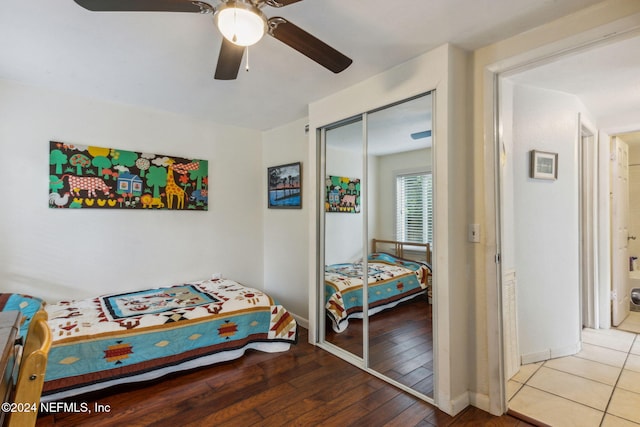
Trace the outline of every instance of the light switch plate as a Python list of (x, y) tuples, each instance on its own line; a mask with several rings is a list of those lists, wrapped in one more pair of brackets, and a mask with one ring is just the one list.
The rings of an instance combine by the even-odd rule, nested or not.
[(480, 241), (480, 225), (478, 224), (469, 224), (468, 231), (468, 238), (469, 242), (475, 243), (479, 243)]

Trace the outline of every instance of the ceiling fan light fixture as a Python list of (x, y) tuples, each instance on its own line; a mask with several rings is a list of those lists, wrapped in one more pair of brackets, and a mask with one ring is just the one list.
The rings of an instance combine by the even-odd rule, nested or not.
[(258, 42), (264, 35), (267, 29), (267, 22), (265, 16), (258, 8), (251, 4), (240, 1), (229, 1), (219, 7), (216, 12), (214, 18), (217, 27), (224, 37), (231, 42), (240, 46), (250, 46)]

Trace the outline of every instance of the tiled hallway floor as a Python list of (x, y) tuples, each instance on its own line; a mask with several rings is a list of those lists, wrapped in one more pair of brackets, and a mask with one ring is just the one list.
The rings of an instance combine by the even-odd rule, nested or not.
[(640, 335), (640, 312), (631, 312), (623, 322), (619, 325), (617, 329), (636, 333)]
[[(522, 366), (519, 372), (508, 383), (509, 411), (554, 427), (575, 426), (583, 427), (594, 426), (631, 426), (640, 427), (640, 335), (616, 329), (604, 330), (583, 329), (583, 350), (575, 355)], [(634, 317), (626, 319), (636, 324), (640, 333), (640, 313), (631, 313)]]

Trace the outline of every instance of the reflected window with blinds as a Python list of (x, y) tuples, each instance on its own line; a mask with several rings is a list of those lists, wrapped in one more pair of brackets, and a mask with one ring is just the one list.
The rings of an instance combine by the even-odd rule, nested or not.
[(418, 173), (396, 175), (396, 239), (402, 241), (420, 243), (433, 243), (433, 217), (432, 186), (432, 174), (429, 172), (422, 172)]

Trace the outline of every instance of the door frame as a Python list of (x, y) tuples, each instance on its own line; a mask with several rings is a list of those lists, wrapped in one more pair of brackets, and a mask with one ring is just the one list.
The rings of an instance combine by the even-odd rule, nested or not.
[(579, 113), (578, 157), (579, 167), (580, 243), (580, 283), (581, 327), (598, 328), (599, 322), (599, 303), (598, 282), (599, 260), (597, 248), (599, 244), (598, 239), (598, 206), (596, 202), (599, 197), (597, 184), (598, 180), (598, 165), (599, 141), (596, 127)]
[(452, 233), (449, 223), (455, 223), (449, 212), (450, 201), (449, 182), (457, 174), (449, 169), (451, 151), (465, 143), (464, 107), (466, 99), (458, 94), (465, 94), (463, 88), (453, 84), (453, 74), (461, 75), (466, 68), (466, 53), (459, 48), (445, 44), (392, 69), (309, 105), (309, 141), (310, 147), (308, 167), (308, 206), (310, 218), (309, 237), (309, 342), (316, 346), (319, 342), (318, 324), (324, 321), (322, 298), (318, 289), (319, 271), (325, 267), (319, 263), (317, 242), (321, 208), (318, 182), (320, 164), (318, 143), (316, 130), (341, 119), (386, 105), (423, 93), (435, 90), (435, 109), (433, 113), (434, 140), (447, 142), (440, 147), (437, 142), (433, 147), (434, 207), (434, 248), (435, 258), (433, 262), (434, 303), (433, 307), (434, 377), (434, 402), (437, 407), (448, 414), (455, 415), (469, 405), (468, 381), (470, 368), (467, 364), (460, 364), (458, 355), (467, 355), (467, 342), (459, 339), (451, 331), (463, 316), (452, 317), (453, 303), (450, 295), (457, 291), (461, 296), (460, 300), (465, 301), (466, 294), (460, 293), (462, 283), (450, 281), (450, 276), (455, 276), (460, 269), (450, 268), (449, 250), (457, 241), (450, 237)]
[[(479, 182), (484, 182), (483, 204), (487, 230), (484, 254), (484, 280), (486, 284), (485, 301), (487, 333), (486, 347), (488, 359), (488, 401), (480, 407), (495, 415), (501, 415), (507, 411), (506, 379), (504, 364), (504, 345), (502, 331), (502, 285), (500, 255), (501, 242), (499, 160), (500, 129), (498, 119), (498, 94), (499, 78), (506, 73), (519, 69), (526, 69), (562, 56), (638, 35), (640, 28), (640, 8), (631, 11), (612, 8), (606, 12), (592, 7), (590, 19), (585, 21), (585, 14), (575, 14), (532, 31), (520, 38), (516, 37), (502, 42), (502, 46), (493, 45), (475, 52), (474, 87), (475, 95), (475, 140), (480, 142), (475, 146), (475, 154), (481, 159)], [(598, 277), (600, 284), (598, 288), (600, 304), (597, 308), (601, 325), (607, 317), (603, 315), (602, 289), (605, 283), (609, 285), (609, 233), (608, 196), (609, 176), (601, 173), (597, 182), (600, 214), (598, 218), (598, 242), (597, 255), (601, 261)], [(608, 166), (602, 162), (608, 160), (608, 144), (600, 144), (598, 155), (598, 168), (605, 171)], [(557, 37), (550, 41), (544, 33)], [(600, 140), (607, 134), (601, 130)], [(540, 39), (548, 40), (541, 46)]]

